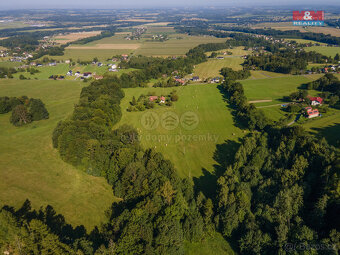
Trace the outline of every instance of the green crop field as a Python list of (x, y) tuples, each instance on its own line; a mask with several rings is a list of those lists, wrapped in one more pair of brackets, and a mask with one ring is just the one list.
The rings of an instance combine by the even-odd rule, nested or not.
[[(217, 86), (212, 84), (207, 85), (190, 85), (181, 87), (169, 88), (139, 88), (125, 89), (125, 97), (121, 104), (123, 114), (122, 119), (118, 125), (129, 124), (137, 128), (142, 145), (146, 148), (153, 148), (163, 153), (165, 157), (171, 160), (179, 171), (180, 176), (185, 177), (196, 177), (202, 175), (203, 169), (212, 172), (216, 163), (214, 154), (216, 149), (216, 145), (220, 145), (219, 148), (229, 148), (229, 154), (235, 147), (235, 142), (239, 137), (243, 136), (243, 132), (238, 128), (234, 126), (233, 118)], [(140, 94), (146, 94), (153, 91), (157, 96), (169, 94), (173, 89), (177, 90), (179, 100), (170, 107), (157, 105), (154, 109), (147, 110), (143, 112), (127, 112), (126, 110), (134, 95), (137, 99)], [(192, 131), (180, 124), (170, 131), (165, 125), (164, 119), (169, 111), (179, 118), (185, 118), (184, 113), (188, 112), (192, 116), (196, 116), (194, 123), (198, 124)], [(150, 113), (159, 124), (151, 128), (147, 126)]]
[(303, 48), (307, 51), (315, 51), (322, 54), (326, 56), (330, 56), (334, 57), (337, 53), (340, 54), (340, 47), (336, 47), (318, 46), (311, 46), (313, 47), (309, 47)]
[(17, 207), (21, 205), (26, 198), (30, 199), (34, 208), (39, 209), (40, 206), (52, 205), (58, 213), (62, 213), (68, 222), (75, 225), (84, 224), (89, 230), (105, 219), (104, 211), (110, 206), (114, 199), (111, 188), (103, 178), (94, 177), (78, 170), (61, 160), (56, 149), (52, 148), (51, 135), (58, 122), (71, 114), (74, 105), (79, 99), (82, 83), (73, 81), (40, 81), (0, 80), (0, 96), (18, 96), (27, 95), (28, 97), (39, 98), (45, 103), (50, 115), (50, 119), (34, 122), (24, 127), (15, 127), (9, 123), (10, 113), (0, 115), (0, 191), (0, 206), (6, 204)]

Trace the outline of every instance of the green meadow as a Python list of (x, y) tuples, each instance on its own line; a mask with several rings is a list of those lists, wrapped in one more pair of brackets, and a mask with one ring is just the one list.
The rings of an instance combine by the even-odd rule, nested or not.
[(272, 78), (273, 79), (266, 78), (268, 79), (251, 79), (240, 81), (243, 85), (245, 91), (245, 95), (246, 95), (249, 101), (264, 100), (272, 100), (271, 102), (263, 104), (264, 103), (257, 103), (256, 105), (258, 106), (272, 104), (278, 104), (283, 102), (282, 99), (285, 96), (287, 96), (293, 92), (297, 91), (300, 86), (311, 81), (311, 79), (304, 76), (295, 76), (289, 75), (291, 76)]
[(40, 98), (45, 104), (51, 116), (48, 120), (37, 121), (22, 127), (15, 127), (9, 123), (10, 113), (0, 115), (0, 192), (0, 206), (4, 204), (19, 207), (27, 198), (31, 201), (34, 208), (38, 209), (49, 204), (53, 206), (57, 212), (63, 214), (68, 222), (74, 225), (84, 224), (89, 230), (102, 222), (105, 218), (104, 212), (114, 200), (111, 188), (103, 178), (94, 177), (78, 170), (61, 160), (57, 151), (52, 146), (51, 137), (54, 129), (59, 121), (64, 119), (72, 113), (74, 104), (78, 102), (83, 83), (72, 81), (41, 81), (23, 80), (0, 80), (0, 96), (20, 96), (24, 95), (35, 98)]
[(334, 113), (328, 116), (325, 116), (321, 118), (318, 118), (312, 119), (302, 124), (305, 128), (313, 134), (314, 134), (318, 137), (322, 138), (323, 137), (327, 140), (329, 144), (339, 147), (340, 145), (340, 110), (334, 110)]
[[(218, 154), (215, 153), (217, 146), (224, 149), (229, 148), (229, 153), (235, 149), (238, 138), (243, 136), (243, 131), (235, 127), (232, 115), (216, 84), (210, 84), (208, 85), (192, 85), (170, 88), (138, 88), (124, 89), (125, 93), (125, 97), (121, 104), (123, 114), (122, 119), (118, 125), (128, 124), (134, 126), (138, 130), (141, 143), (145, 148), (153, 148), (158, 151), (163, 153), (165, 157), (173, 162), (181, 177), (199, 177), (205, 169), (210, 172), (214, 172), (214, 167), (217, 163)], [(152, 91), (157, 95), (168, 95), (175, 88), (180, 99), (170, 107), (157, 105), (154, 109), (150, 109), (142, 112), (128, 112), (126, 111), (133, 96), (137, 98), (142, 94), (147, 94)], [(174, 125), (169, 129), (166, 125), (167, 115), (170, 111), (177, 119)], [(195, 124), (189, 127), (182, 124), (186, 114), (194, 116)], [(148, 118), (154, 118), (157, 123), (152, 128), (147, 125)]]
[(330, 56), (334, 57), (337, 53), (340, 54), (340, 47), (336, 47), (318, 46), (311, 46), (313, 47), (309, 47), (303, 48), (307, 51), (315, 51), (322, 54), (326, 56)]

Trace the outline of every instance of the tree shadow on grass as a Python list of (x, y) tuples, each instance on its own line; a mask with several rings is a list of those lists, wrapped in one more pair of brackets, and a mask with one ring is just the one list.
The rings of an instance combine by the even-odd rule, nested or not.
[(213, 199), (216, 195), (216, 191), (217, 181), (220, 176), (224, 173), (228, 165), (232, 165), (234, 161), (234, 157), (241, 143), (234, 141), (230, 140), (226, 140), (224, 143), (216, 145), (216, 149), (213, 158), (218, 163), (213, 165), (215, 171), (211, 172), (204, 168), (202, 170), (203, 174), (199, 177), (193, 177), (195, 192), (197, 193), (201, 191), (205, 196)]
[(329, 144), (339, 148), (340, 146), (340, 123), (337, 123), (321, 128), (312, 127), (311, 129), (314, 133), (315, 132), (316, 137), (321, 138), (323, 138), (324, 137)]
[(229, 104), (228, 99), (229, 101), (229, 96), (225, 89), (224, 89), (222, 85), (218, 85), (217, 87), (221, 94), (222, 94), (223, 100), (223, 101), (227, 103), (226, 107), (231, 110), (230, 111), (233, 119), (234, 125), (235, 126), (241, 129), (246, 129), (247, 127), (246, 123), (243, 122), (237, 115), (237, 109), (233, 105)]

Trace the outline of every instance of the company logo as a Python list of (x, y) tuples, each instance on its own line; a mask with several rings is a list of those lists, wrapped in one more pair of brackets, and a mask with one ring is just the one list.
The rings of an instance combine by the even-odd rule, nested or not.
[(324, 24), (324, 11), (293, 11), (293, 25), (298, 26), (323, 26)]

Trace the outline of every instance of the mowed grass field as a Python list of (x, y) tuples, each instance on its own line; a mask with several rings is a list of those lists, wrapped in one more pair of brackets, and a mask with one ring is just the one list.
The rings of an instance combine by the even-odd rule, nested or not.
[[(214, 155), (217, 145), (223, 144), (227, 141), (230, 146), (226, 154), (231, 153), (234, 148), (232, 147), (239, 137), (243, 136), (243, 132), (238, 128), (234, 126), (233, 118), (217, 86), (213, 84), (207, 85), (190, 85), (181, 87), (167, 88), (137, 88), (125, 89), (125, 97), (121, 104), (123, 114), (122, 119), (118, 125), (128, 124), (134, 126), (139, 132), (141, 143), (144, 148), (153, 148), (158, 151), (163, 153), (165, 157), (173, 162), (181, 177), (197, 177), (201, 175), (204, 169), (210, 172), (214, 172), (214, 165), (218, 163), (214, 159)], [(167, 95), (175, 88), (180, 99), (170, 107), (157, 105), (154, 109), (150, 109), (142, 112), (127, 112), (126, 110), (133, 96), (137, 98), (142, 94), (153, 92), (157, 95)], [(189, 130), (181, 125), (181, 121), (172, 131), (164, 127), (165, 122), (164, 118), (168, 112), (172, 112), (180, 119), (187, 112), (195, 116), (197, 126), (193, 130)], [(147, 125), (147, 117), (151, 112), (155, 119), (159, 119), (159, 126), (155, 125), (151, 130)]]
[(315, 51), (326, 56), (330, 56), (333, 57), (337, 54), (340, 54), (340, 47), (336, 47), (318, 46), (311, 46), (313, 47), (309, 47), (303, 48), (307, 51)]
[(104, 211), (109, 208), (114, 200), (111, 188), (103, 178), (94, 177), (78, 170), (61, 160), (57, 150), (53, 148), (51, 139), (52, 133), (58, 122), (72, 113), (74, 104), (78, 102), (83, 83), (71, 81), (40, 81), (0, 80), (0, 96), (18, 96), (27, 95), (28, 97), (39, 98), (44, 102), (50, 114), (49, 120), (37, 121), (22, 127), (15, 127), (9, 123), (10, 113), (0, 115), (0, 206), (5, 204), (18, 207), (27, 199), (31, 200), (33, 207), (37, 209), (41, 206), (52, 205), (58, 213), (62, 213), (68, 222), (74, 225), (82, 224), (89, 230), (105, 219)]

